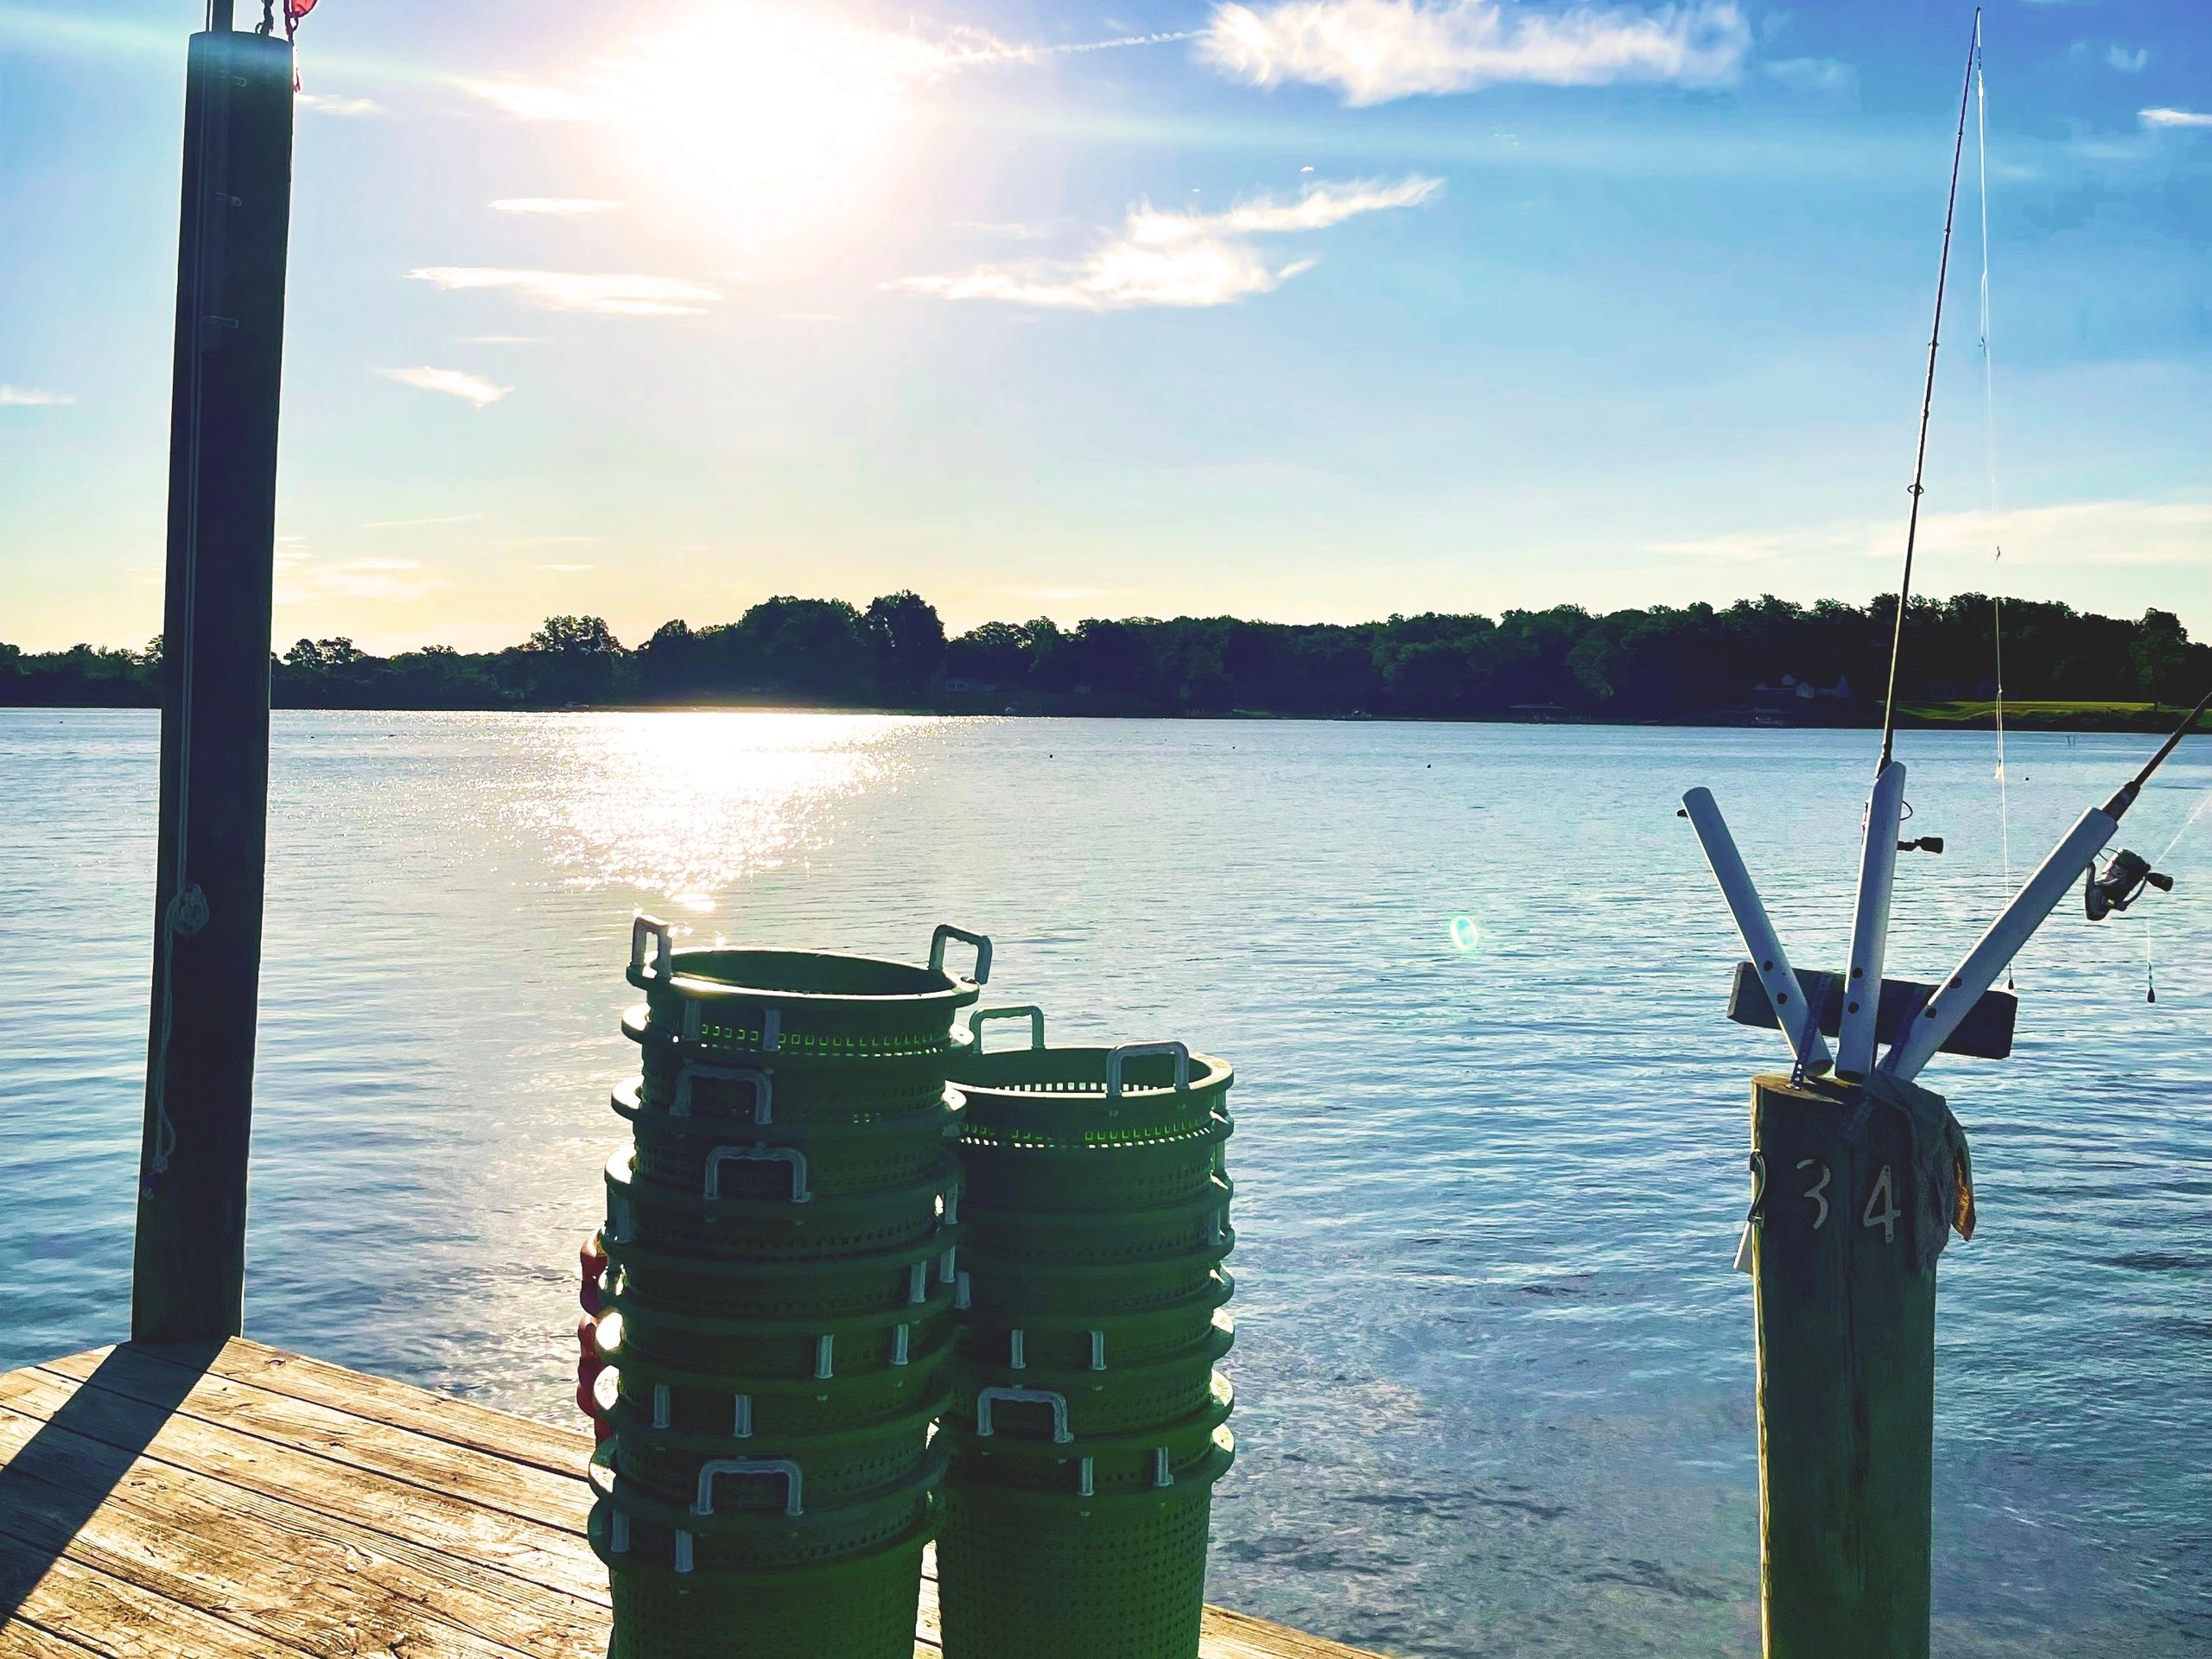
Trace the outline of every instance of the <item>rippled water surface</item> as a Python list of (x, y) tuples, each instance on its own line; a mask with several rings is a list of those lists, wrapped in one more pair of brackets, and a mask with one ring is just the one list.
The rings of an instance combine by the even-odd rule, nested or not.
[[(939, 919), (988, 930), (998, 943), (995, 1000), (1044, 1002), (1065, 1039), (1180, 1037), (1236, 1065), (1240, 1460), (1216, 1509), (1215, 1599), (1406, 1656), (1605, 1656), (1756, 1653), (1757, 1504), (1749, 1282), (1728, 1270), (1745, 1192), (1745, 1078), (1779, 1050), (1720, 1017), (1736, 949), (1675, 799), (1700, 781), (1720, 795), (1802, 965), (1842, 957), (1867, 734), (1357, 724), (986, 721), (749, 714), (278, 716), (248, 1296), (251, 1335), (560, 1421), (569, 1417), (575, 1243), (597, 1220), (599, 1164), (621, 1135), (605, 1095), (635, 1062), (616, 1027), (633, 906), (728, 938), (918, 957)], [(1985, 1230), (1942, 1263), (1936, 1513), (1938, 1652), (1951, 1655), (2204, 1655), (2212, 1645), (2212, 812), (2172, 850), (2178, 890), (2100, 930), (2063, 915), (2020, 963), (2023, 1042), (2007, 1065), (1943, 1060), (1929, 1072), (1973, 1132)], [(143, 713), (0, 710), (0, 1363), (13, 1365), (115, 1338), (124, 1328), (151, 928), (156, 722)], [(1916, 830), (1949, 836), (1946, 857), (1905, 859), (1891, 970), (1933, 974), (1957, 956), (2001, 893), (2001, 853), (1986, 738), (1907, 734)], [(2141, 739), (2015, 739), (2012, 838), (2024, 865), (2139, 761)], [(2134, 810), (2126, 839), (2156, 853), (2212, 786), (2212, 741), (2198, 741)]]

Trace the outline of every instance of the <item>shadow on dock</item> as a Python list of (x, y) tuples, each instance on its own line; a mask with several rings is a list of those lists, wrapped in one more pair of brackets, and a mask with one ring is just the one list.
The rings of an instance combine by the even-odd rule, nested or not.
[(222, 1348), (215, 1344), (141, 1350), (124, 1344), (108, 1353), (67, 1399), (14, 1450), (0, 1470), (0, 1629), (4, 1629), (125, 1477), (209, 1369)]

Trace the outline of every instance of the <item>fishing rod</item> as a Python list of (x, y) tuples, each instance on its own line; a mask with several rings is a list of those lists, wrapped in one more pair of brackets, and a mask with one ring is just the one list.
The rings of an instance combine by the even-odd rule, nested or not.
[(2090, 808), (2055, 848), (1940, 987), (1929, 995), (1906, 1032), (1891, 1046), (1880, 1069), (1892, 1077), (1909, 1081), (1932, 1058), (2085, 871), (2089, 875), (2086, 895), (2091, 920), (2127, 906), (2147, 884), (2171, 887), (2171, 878), (2158, 883), (2145, 861), (2123, 849), (2101, 878), (2095, 871), (2095, 861), (2118, 832), (2119, 821), (2134, 803), (2144, 787), (2212, 705), (2212, 692), (2209, 690), (2145, 766), (2101, 806)]
[(1894, 741), (1896, 698), (1904, 622), (1909, 603), (1932, 406), (1932, 399), (1965, 135), (1980, 46), (1980, 9), (1976, 8), (1961, 92), (1951, 172), (1919, 426), (1913, 482), (1910, 487), (1909, 520), (1885, 709), (1883, 736), (1878, 773), (1891, 764)]
[(1879, 1031), (1880, 995), (1897, 853), (1902, 849), (1940, 850), (1941, 842), (1900, 842), (1907, 769), (1893, 759), (1896, 702), (1904, 622), (1909, 607), (1939, 346), (1965, 136), (1980, 50), (1980, 11), (1976, 9), (1962, 81), (1919, 424), (1905, 548), (1893, 634), (1879, 761), (1865, 812), (1861, 855), (1834, 1069), (1838, 1077), (1857, 1082), (1872, 1071)]
[[(1967, 114), (1981, 68), (1981, 16), (1977, 10), (1953, 161), (1878, 769), (1866, 804), (1849, 963), (1845, 973), (1796, 970), (1710, 790), (1693, 787), (1681, 799), (1750, 959), (1738, 963), (1726, 1016), (1737, 1024), (1779, 1029), (1796, 1061), (1788, 1076), (1756, 1077), (1751, 1086), (1751, 1200), (1735, 1262), (1754, 1279), (1759, 1421), (1762, 1631), (1766, 1652), (1791, 1658), (1849, 1649), (1906, 1659), (1927, 1659), (1932, 1548), (1929, 1471), (1935, 1421), (1936, 1263), (1951, 1236), (1973, 1236), (1975, 1212), (1966, 1135), (1943, 1099), (1913, 1081), (1937, 1052), (2000, 1060), (2012, 1055), (2018, 997), (1993, 988), (1997, 978), (2078, 883), (2091, 921), (2120, 912), (2170, 880), (2125, 849), (2098, 868), (2129, 807), (2212, 706), (2209, 692), (2133, 775), (2100, 805), (2091, 805), (1996, 916), (1954, 971), (1931, 985), (1883, 976), (1895, 861), (1902, 849), (1939, 851), (1931, 836), (1901, 842), (1905, 771), (1894, 754), (1897, 702)], [(1838, 1528), (1838, 1512), (1881, 1516), (1880, 1527)]]

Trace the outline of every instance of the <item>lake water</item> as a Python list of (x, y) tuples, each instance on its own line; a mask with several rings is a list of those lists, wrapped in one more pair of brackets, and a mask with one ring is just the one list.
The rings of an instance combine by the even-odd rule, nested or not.
[[(556, 1421), (570, 1421), (575, 1244), (599, 1219), (599, 1164), (623, 1135), (605, 1095), (636, 1063), (616, 1026), (632, 906), (727, 938), (919, 957), (940, 919), (988, 931), (999, 947), (991, 1001), (1042, 1001), (1061, 1040), (1183, 1038), (1236, 1064), (1239, 1462), (1217, 1500), (1213, 1598), (1338, 1637), (1420, 1656), (1756, 1654), (1756, 1437), (1749, 1281), (1729, 1270), (1745, 1195), (1746, 1078), (1782, 1051), (1721, 1017), (1737, 947), (1675, 800), (1696, 782), (1719, 794), (1801, 966), (1840, 961), (1869, 734), (1371, 724), (1014, 721), (715, 713), (547, 715), (278, 715), (247, 1310), (253, 1336)], [(2212, 811), (2171, 852), (2180, 888), (2100, 929), (2065, 912), (2019, 963), (2022, 1042), (2006, 1065), (1942, 1059), (1929, 1071), (1973, 1134), (1984, 1231), (1943, 1257), (1936, 1520), (1937, 1651), (1948, 1655), (2204, 1655), (2212, 1632)], [(156, 724), (143, 712), (0, 711), (0, 1364), (15, 1365), (113, 1339), (125, 1329), (151, 924)], [(1904, 734), (1916, 833), (1946, 834), (1948, 855), (1904, 859), (1891, 971), (1935, 974), (1961, 953), (2004, 887), (1988, 738)], [(2014, 738), (2012, 844), (2023, 868), (2148, 753), (2141, 738)], [(2154, 855), (2212, 787), (2212, 741), (2196, 741), (2134, 809), (2125, 840)]]

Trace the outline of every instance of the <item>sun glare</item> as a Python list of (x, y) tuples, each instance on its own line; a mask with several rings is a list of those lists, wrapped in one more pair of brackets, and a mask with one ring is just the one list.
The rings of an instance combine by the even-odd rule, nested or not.
[(846, 213), (891, 172), (895, 136), (911, 115), (914, 89), (957, 60), (957, 49), (878, 29), (824, 10), (736, 0), (713, 5), (645, 38), (602, 67), (597, 87), (643, 181), (683, 216), (697, 216), (724, 228), (764, 234), (798, 230)]

